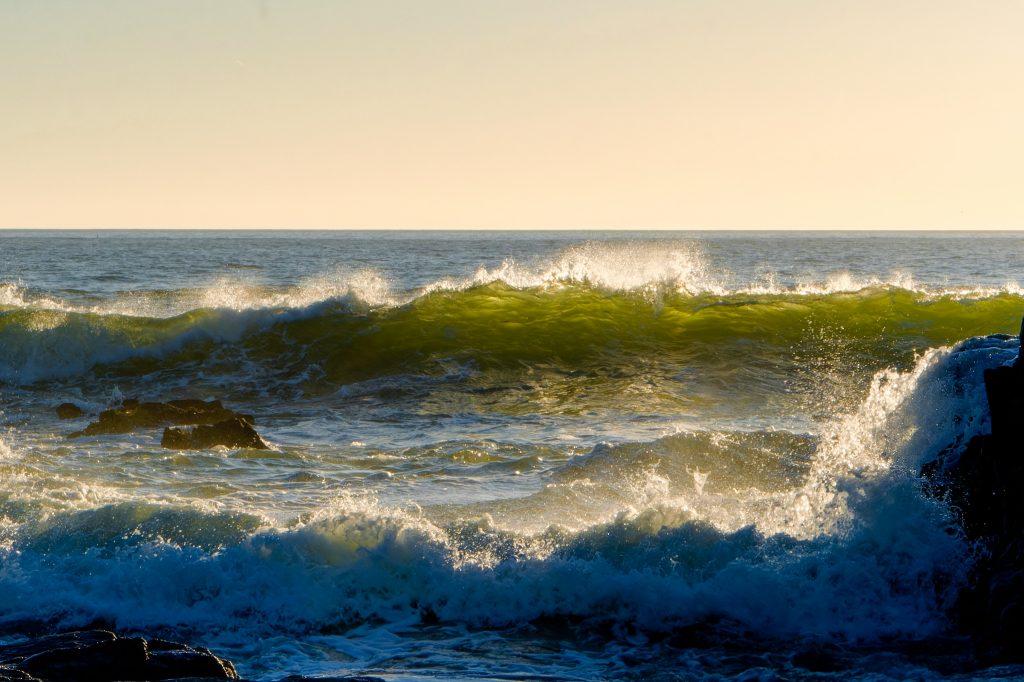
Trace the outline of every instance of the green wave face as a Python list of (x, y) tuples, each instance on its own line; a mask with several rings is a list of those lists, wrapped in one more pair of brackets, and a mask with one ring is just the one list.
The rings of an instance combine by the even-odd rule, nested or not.
[(294, 351), (296, 343), (304, 348), (304, 360), (320, 364), (331, 381), (342, 384), (402, 372), (434, 371), (446, 361), (470, 362), (482, 370), (513, 370), (540, 365), (569, 371), (628, 366), (638, 362), (710, 369), (720, 365), (738, 366), (849, 353), (852, 360), (873, 365), (905, 361), (922, 348), (951, 343), (967, 336), (1016, 330), (1024, 304), (1020, 296), (1006, 294), (979, 300), (930, 299), (904, 290), (874, 290), (814, 297), (793, 295), (709, 297), (672, 296), (656, 300), (633, 294), (608, 295), (587, 287), (575, 286), (536, 290), (516, 290), (498, 283), (466, 291), (430, 294), (400, 308), (376, 310), (362, 315), (338, 313), (283, 324), (249, 339), (245, 346), (267, 362)]
[(901, 289), (866, 289), (856, 293), (700, 296), (612, 293), (578, 284), (525, 289), (494, 283), (459, 291), (435, 291), (402, 306), (373, 308), (349, 303), (324, 303), (301, 310), (196, 310), (173, 318), (150, 318), (18, 308), (0, 311), (0, 369), (7, 382), (28, 383), (40, 379), (86, 375), (135, 376), (154, 372), (257, 373), (265, 380), (295, 380), (307, 391), (329, 391), (348, 384), (397, 375), (441, 376), (459, 367), (509, 382), (541, 373), (594, 384), (618, 376), (647, 376), (655, 382), (669, 377), (704, 386), (706, 392), (740, 386), (767, 393), (814, 375), (832, 373), (839, 382), (889, 366), (906, 366), (919, 351), (974, 335), (1017, 331), (1024, 298), (1008, 293), (973, 299), (928, 296)]

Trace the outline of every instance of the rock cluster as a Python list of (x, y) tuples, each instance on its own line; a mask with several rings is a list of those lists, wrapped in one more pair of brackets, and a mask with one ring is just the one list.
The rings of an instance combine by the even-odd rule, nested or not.
[(172, 425), (210, 424), (236, 417), (241, 417), (252, 423), (253, 417), (245, 415), (239, 415), (233, 411), (225, 408), (219, 400), (208, 401), (194, 400), (174, 400), (166, 402), (141, 402), (135, 399), (125, 399), (119, 407), (102, 411), (96, 420), (80, 431), (70, 434), (69, 439), (84, 436), (130, 433), (141, 429)]
[(122, 637), (106, 630), (91, 630), (39, 637), (15, 644), (0, 646), (0, 681), (15, 680), (51, 682), (111, 682), (124, 680), (141, 681), (193, 678), (208, 680), (239, 679), (232, 662), (217, 657), (207, 649), (162, 640), (137, 637)]
[[(0, 645), (0, 682), (144, 682), (165, 681), (211, 682), (215, 680), (241, 680), (231, 662), (217, 656), (207, 649), (154, 638), (126, 637), (104, 630), (88, 630), (37, 637), (13, 644)], [(291, 675), (278, 682), (384, 682), (380, 678), (359, 676), (312, 678)]]
[(985, 370), (984, 378), (993, 432), (973, 437), (964, 447), (949, 446), (921, 469), (932, 493), (946, 500), (957, 511), (964, 534), (978, 549), (969, 586), (961, 592), (953, 614), (959, 626), (973, 637), (983, 658), (990, 661), (1024, 661), (1024, 360), (1019, 354), (1015, 363)]
[[(163, 447), (175, 449), (206, 449), (220, 444), (229, 447), (267, 449), (267, 445), (253, 427), (254, 419), (251, 415), (243, 415), (224, 407), (219, 400), (206, 401), (196, 400), (173, 400), (166, 402), (141, 402), (135, 399), (127, 399), (118, 407), (102, 411), (95, 420), (84, 428), (67, 435), (72, 439), (86, 436), (131, 433), (140, 430), (165, 427), (161, 443)], [(82, 410), (70, 402), (56, 407), (60, 419), (74, 419), (83, 415)], [(184, 426), (191, 429), (176, 428)]]

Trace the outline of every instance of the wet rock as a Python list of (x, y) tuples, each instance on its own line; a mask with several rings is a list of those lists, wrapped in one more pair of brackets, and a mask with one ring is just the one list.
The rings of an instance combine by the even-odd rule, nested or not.
[(73, 403), (66, 402), (59, 405), (56, 409), (56, 413), (59, 419), (66, 420), (79, 418), (85, 414), (83, 410)]
[(971, 636), (981, 659), (989, 663), (1024, 661), (1024, 493), (1024, 391), (1024, 361), (1019, 353), (1015, 363), (983, 371), (993, 433), (975, 436), (965, 445), (952, 444), (939, 453), (936, 459), (922, 466), (921, 473), (926, 481), (926, 491), (949, 504), (957, 514), (965, 537), (978, 549), (968, 587), (962, 590), (951, 615), (960, 629)]
[(226, 679), (239, 679), (232, 662), (215, 657), (209, 650), (201, 649), (181, 649), (179, 650), (157, 651), (151, 652), (147, 665), (147, 679), (155, 680), (185, 678)]
[(0, 667), (0, 682), (43, 682), (38, 678), (34, 677), (27, 673), (26, 672), (15, 669)]
[(119, 680), (226, 679), (239, 679), (234, 666), (205, 649), (162, 640), (147, 640), (140, 637), (120, 637), (109, 631), (86, 631), (41, 637), (17, 644), (0, 647), (0, 660), (4, 665), (0, 670), (0, 680), (41, 680), (45, 682), (114, 682)]
[(19, 668), (43, 680), (133, 680), (144, 679), (144, 668), (148, 654), (145, 640), (137, 637), (111, 640), (73, 649), (57, 649), (38, 653), (21, 662)]
[(253, 416), (241, 415), (224, 407), (219, 400), (206, 401), (194, 400), (174, 400), (166, 402), (142, 402), (132, 399), (125, 399), (120, 407), (101, 412), (95, 422), (91, 423), (84, 429), (70, 434), (68, 438), (76, 438), (84, 436), (130, 433), (138, 430), (165, 426), (178, 425), (213, 424), (233, 418), (240, 418), (254, 424)]
[(170, 449), (208, 449), (220, 445), (232, 448), (269, 449), (267, 445), (255, 430), (250, 422), (240, 417), (235, 417), (209, 425), (198, 425), (190, 429), (171, 427), (165, 428), (161, 441), (161, 446)]
[(95, 644), (114, 640), (118, 637), (112, 632), (105, 630), (88, 630), (34, 637), (22, 642), (0, 646), (0, 665), (6, 665), (15, 666), (26, 658), (49, 651), (78, 649)]

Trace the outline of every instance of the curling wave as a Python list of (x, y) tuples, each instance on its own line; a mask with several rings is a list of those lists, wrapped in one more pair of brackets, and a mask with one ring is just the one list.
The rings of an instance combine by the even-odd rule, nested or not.
[(798, 346), (805, 361), (841, 350), (868, 368), (907, 363), (917, 351), (983, 332), (1014, 330), (1023, 297), (1015, 292), (990, 293), (976, 298), (927, 294), (896, 287), (873, 287), (834, 293), (670, 293), (653, 298), (640, 291), (614, 291), (586, 282), (518, 288), (500, 280), (461, 289), (437, 289), (416, 296), (402, 305), (382, 304), (387, 295), (368, 301), (349, 288), (345, 294), (301, 306), (203, 307), (169, 317), (150, 317), (55, 308), (35, 303), (0, 308), (0, 381), (18, 384), (104, 372), (129, 375), (179, 367), (200, 367), (215, 355), (220, 372), (245, 366), (263, 368), (280, 378), (314, 374), (332, 386), (397, 374), (434, 374), (446, 372), (454, 361), (485, 370), (546, 366), (566, 371), (607, 369), (663, 361), (679, 366), (712, 368), (730, 364), (730, 356), (786, 372)]

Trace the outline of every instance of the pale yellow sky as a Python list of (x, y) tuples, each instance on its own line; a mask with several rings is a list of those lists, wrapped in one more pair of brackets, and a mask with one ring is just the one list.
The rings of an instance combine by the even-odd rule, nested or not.
[(0, 0), (0, 227), (613, 228), (961, 228), (1024, 228), (1024, 3), (1017, 1), (750, 0), (611, 2), (600, 0), (433, 1), (253, 0)]

